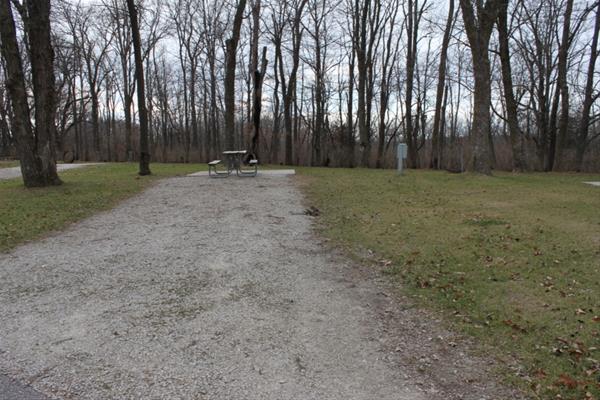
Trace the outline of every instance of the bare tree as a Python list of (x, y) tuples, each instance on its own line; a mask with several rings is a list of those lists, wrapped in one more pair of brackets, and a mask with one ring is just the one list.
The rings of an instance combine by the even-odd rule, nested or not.
[(233, 22), (232, 33), (231, 37), (226, 40), (225, 83), (225, 92), (224, 96), (225, 100), (225, 142), (228, 150), (232, 150), (234, 146), (235, 116), (235, 90), (236, 56), (244, 10), (246, 5), (246, 0), (239, 0), (237, 4), (236, 10)]
[(254, 131), (252, 139), (251, 152), (257, 159), (261, 159), (259, 152), (259, 145), (261, 125), (262, 97), (263, 83), (268, 62), (266, 57), (267, 47), (263, 47), (260, 69), (255, 70), (254, 74), (253, 107), (252, 118)]
[(434, 169), (440, 169), (442, 162), (443, 146), (442, 127), (445, 116), (443, 112), (443, 101), (446, 96), (446, 75), (448, 47), (450, 42), (451, 34), (454, 23), (454, 0), (449, 0), (448, 5), (448, 14), (440, 51), (440, 57), (438, 69), (438, 78), (436, 94), (435, 112), (433, 124), (432, 137), (432, 146), (430, 167)]
[(140, 128), (140, 150), (139, 175), (150, 175), (151, 173), (149, 166), (150, 160), (150, 156), (148, 142), (148, 122), (144, 81), (143, 59), (142, 54), (142, 47), (139, 26), (137, 9), (134, 0), (127, 0), (127, 5), (128, 9), (132, 35), (134, 51), (135, 67), (135, 77), (137, 85), (137, 92)]
[[(555, 160), (561, 158), (561, 153), (565, 143), (567, 131), (569, 115), (569, 92), (567, 80), (568, 59), (569, 51), (571, 44), (571, 19), (574, 0), (566, 0), (566, 7), (564, 17), (562, 33), (562, 37), (559, 48), (558, 57), (558, 63), (557, 67), (558, 71), (554, 101), (551, 112), (550, 129), (550, 138), (548, 156), (545, 168), (546, 171), (550, 171), (555, 168)], [(559, 104), (559, 96), (561, 100), (560, 113), (557, 127), (557, 116)]]
[(599, 133), (589, 139), (589, 130), (591, 121), (590, 112), (593, 104), (600, 95), (598, 92), (594, 93), (594, 78), (596, 67), (596, 63), (598, 56), (598, 40), (600, 29), (600, 2), (598, 2), (595, 14), (595, 19), (590, 48), (590, 53), (587, 72), (584, 97), (582, 106), (581, 117), (578, 128), (578, 132), (576, 138), (576, 150), (575, 167), (577, 171), (581, 171), (583, 166), (583, 160), (586, 149), (591, 140), (600, 137)]
[(56, 131), (55, 120), (55, 84), (53, 61), (54, 56), (51, 44), (50, 17), (50, 0), (27, 0), (21, 7), (15, 2), (25, 27), (32, 78), (35, 128), (32, 124), (31, 115), (27, 97), (25, 78), (17, 37), (15, 22), (10, 0), (0, 1), (0, 48), (6, 67), (8, 91), (10, 95), (13, 112), (12, 124), (15, 134), (23, 179), (25, 186), (30, 187), (54, 185), (61, 184), (56, 168), (55, 139)]
[(522, 135), (518, 120), (518, 109), (517, 102), (514, 95), (513, 88), (512, 72), (510, 56), (509, 35), (507, 19), (508, 17), (508, 1), (505, 1), (500, 5), (497, 22), (499, 35), (499, 51), (501, 63), (503, 88), (504, 98), (506, 110), (506, 117), (510, 133), (510, 137), (512, 153), (513, 167), (513, 171), (523, 171), (525, 168), (525, 161), (523, 152)]
[(387, 37), (381, 56), (381, 65), (379, 107), (379, 127), (378, 131), (377, 168), (383, 168), (384, 164), (385, 140), (388, 126), (387, 119), (387, 115), (391, 91), (391, 81), (395, 70), (394, 66), (398, 58), (398, 54), (401, 34), (395, 35), (395, 28), (397, 21), (398, 11), (400, 7), (399, 1), (394, 0), (389, 2), (386, 11), (386, 21)]
[(472, 158), (470, 162), (470, 167), (473, 171), (485, 174), (491, 174), (491, 150), (490, 136), (491, 122), (490, 107), (491, 103), (490, 62), (488, 50), (493, 27), (498, 15), (501, 2), (507, 0), (496, 0), (476, 1), (474, 10), (472, 0), (460, 0), (461, 9), (472, 56), (473, 71), (475, 84), (473, 98), (473, 117), (471, 133)]

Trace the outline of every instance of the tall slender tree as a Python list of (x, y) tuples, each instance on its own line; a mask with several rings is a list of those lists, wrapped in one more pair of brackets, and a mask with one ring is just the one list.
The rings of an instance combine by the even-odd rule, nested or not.
[(523, 171), (525, 167), (525, 163), (523, 151), (521, 130), (519, 126), (517, 102), (514, 95), (513, 88), (512, 70), (511, 66), (510, 53), (508, 23), (508, 1), (503, 1), (500, 7), (498, 15), (499, 51), (500, 57), (504, 98), (506, 110), (506, 117), (509, 129), (510, 138), (512, 153), (512, 166), (514, 171)]
[(224, 84), (225, 88), (224, 98), (225, 102), (225, 143), (228, 150), (232, 150), (234, 146), (235, 116), (235, 81), (237, 57), (237, 50), (244, 11), (246, 4), (246, 0), (239, 0), (237, 6), (233, 22), (232, 33), (231, 37), (226, 40), (225, 80)]
[(127, 0), (128, 9), (133, 41), (135, 65), (135, 77), (137, 85), (137, 92), (140, 128), (140, 148), (139, 175), (150, 175), (151, 173), (149, 165), (150, 161), (150, 157), (148, 141), (149, 132), (144, 81), (144, 73), (142, 53), (142, 49), (137, 9), (134, 0)]
[(446, 116), (442, 114), (443, 106), (443, 100), (445, 97), (447, 58), (448, 49), (454, 22), (454, 0), (449, 0), (448, 14), (441, 46), (440, 57), (438, 69), (438, 79), (436, 95), (436, 101), (432, 135), (432, 146), (430, 167), (437, 170), (441, 167), (443, 150), (442, 145), (443, 141), (442, 134), (442, 130), (443, 120)]

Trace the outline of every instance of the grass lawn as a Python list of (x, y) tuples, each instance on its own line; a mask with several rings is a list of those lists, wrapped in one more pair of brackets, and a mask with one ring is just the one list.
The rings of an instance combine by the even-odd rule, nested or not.
[(80, 220), (97, 212), (111, 208), (120, 201), (139, 192), (160, 178), (186, 174), (206, 169), (206, 164), (150, 164), (153, 175), (140, 178), (137, 174), (137, 163), (115, 163), (81, 168), (59, 173), (64, 184), (57, 187), (26, 189), (20, 179), (16, 179), (0, 181), (0, 251), (6, 251), (25, 241), (37, 238), (51, 231), (62, 228), (68, 224)]
[(442, 313), (454, 327), (479, 339), (483, 351), (492, 351), (504, 366), (502, 372), (507, 380), (522, 387), (534, 397), (548, 399), (600, 399), (600, 188), (582, 184), (582, 181), (600, 180), (600, 176), (567, 174), (518, 174), (498, 173), (493, 177), (426, 171), (409, 171), (401, 178), (393, 171), (357, 169), (300, 169), (307, 181), (306, 190), (311, 203), (321, 210), (324, 234), (360, 257), (367, 249), (372, 251), (387, 273), (422, 304)]
[(0, 161), (0, 169), (5, 168), (9, 168), (16, 167), (20, 166), (19, 161), (15, 161), (11, 160), (9, 161)]

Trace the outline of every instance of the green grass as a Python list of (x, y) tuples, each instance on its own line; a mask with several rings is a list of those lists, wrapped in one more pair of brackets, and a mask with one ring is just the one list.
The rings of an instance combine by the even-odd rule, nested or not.
[(69, 224), (82, 219), (100, 211), (109, 209), (120, 201), (137, 193), (150, 185), (158, 179), (171, 176), (182, 175), (206, 169), (206, 164), (151, 164), (153, 175), (140, 178), (137, 174), (137, 164), (128, 163), (91, 166), (59, 173), (65, 184), (55, 187), (28, 189), (24, 187), (21, 179), (0, 181), (0, 251), (6, 251), (26, 241), (41, 237), (49, 232), (62, 228)]
[(9, 168), (16, 167), (20, 166), (19, 161), (15, 161), (11, 160), (9, 161), (0, 161), (0, 169), (5, 168)]
[(392, 171), (356, 169), (300, 169), (307, 180), (306, 190), (311, 204), (321, 209), (324, 234), (360, 257), (367, 249), (372, 251), (390, 277), (421, 304), (442, 313), (453, 327), (477, 338), (483, 351), (492, 351), (500, 361), (502, 372), (508, 381), (523, 388), (536, 398), (583, 399), (587, 393), (600, 398), (600, 249), (600, 188), (582, 184), (586, 180), (600, 180), (600, 176), (565, 174), (517, 174), (497, 173), (494, 177), (426, 171), (410, 171), (401, 178)]

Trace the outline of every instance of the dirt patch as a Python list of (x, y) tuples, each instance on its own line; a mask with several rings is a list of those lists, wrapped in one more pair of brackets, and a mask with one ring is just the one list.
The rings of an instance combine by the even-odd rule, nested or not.
[(391, 288), (376, 274), (325, 247), (312, 231), (314, 217), (305, 214), (301, 195), (291, 177), (265, 176), (254, 179), (212, 179), (200, 177), (168, 179), (115, 209), (70, 227), (67, 231), (0, 256), (0, 373), (32, 384), (37, 390), (57, 398), (95, 399), (154, 398), (187, 399), (481, 399), (516, 398), (515, 394), (494, 383), (486, 372), (487, 361), (468, 356), (461, 343), (408, 301), (390, 294)]

